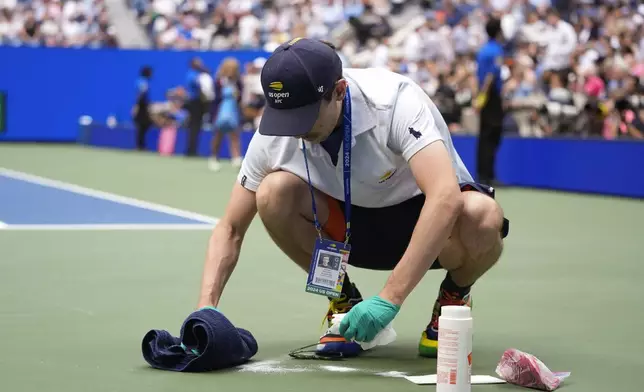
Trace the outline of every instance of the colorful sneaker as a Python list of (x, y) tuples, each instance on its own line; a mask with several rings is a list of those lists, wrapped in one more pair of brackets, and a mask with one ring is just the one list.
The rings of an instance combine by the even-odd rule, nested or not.
[(438, 345), (438, 323), (441, 312), (440, 311), (442, 306), (454, 305), (467, 306), (472, 307), (471, 294), (468, 294), (461, 298), (457, 293), (450, 293), (441, 289), (439, 296), (435, 303), (431, 320), (426, 329), (422, 333), (418, 347), (419, 355), (424, 357), (435, 358), (437, 357)]
[(353, 357), (359, 355), (362, 350), (361, 346), (355, 342), (348, 342), (342, 335), (330, 333), (329, 330), (333, 324), (334, 320), (334, 315), (348, 313), (352, 307), (362, 301), (362, 297), (354, 284), (352, 284), (353, 292), (351, 297), (347, 298), (346, 294), (342, 294), (340, 298), (330, 300), (329, 309), (325, 317), (327, 324), (327, 331), (320, 339), (316, 349), (316, 354), (323, 356), (334, 356)]

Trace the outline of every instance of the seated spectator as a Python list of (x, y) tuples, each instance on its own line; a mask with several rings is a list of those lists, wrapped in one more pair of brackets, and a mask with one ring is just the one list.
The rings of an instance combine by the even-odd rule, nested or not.
[(517, 125), (518, 129), (519, 135), (523, 137), (543, 137), (543, 132), (539, 127), (535, 126), (537, 118), (537, 109), (542, 105), (543, 101), (538, 92), (535, 73), (530, 67), (531, 62), (518, 62), (512, 66), (510, 76), (504, 86), (503, 96), (506, 101), (506, 106)]
[(550, 76), (549, 91), (547, 97), (549, 102), (558, 103), (562, 105), (571, 105), (574, 103), (572, 94), (564, 83), (560, 74), (556, 73), (552, 73)]
[(85, 3), (75, 0), (68, 0), (64, 2), (56, 1), (23, 0), (14, 2), (8, 1), (0, 4), (0, 44), (16, 46), (83, 47), (95, 48), (102, 47), (118, 47), (118, 42), (110, 23), (105, 4), (101, 0)]

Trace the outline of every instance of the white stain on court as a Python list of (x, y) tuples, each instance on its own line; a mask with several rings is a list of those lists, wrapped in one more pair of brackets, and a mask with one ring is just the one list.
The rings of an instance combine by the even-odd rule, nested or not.
[(407, 376), (407, 372), (394, 371), (377, 371), (366, 369), (361, 369), (347, 366), (333, 365), (311, 364), (308, 366), (303, 366), (295, 364), (286, 365), (283, 360), (275, 359), (270, 359), (246, 364), (239, 366), (239, 371), (248, 373), (267, 374), (301, 373), (308, 372), (317, 372), (352, 373), (356, 372), (365, 373), (369, 373), (378, 376), (400, 378)]
[(343, 372), (341, 373), (360, 371), (360, 369), (348, 367), (338, 366), (323, 365), (318, 368), (328, 371), (335, 372)]
[(241, 372), (246, 372), (266, 374), (275, 373), (284, 373), (305, 372), (310, 370), (310, 369), (299, 367), (288, 367), (280, 365), (281, 361), (277, 360), (266, 360), (257, 362), (246, 364), (239, 367)]
[(408, 376), (408, 373), (404, 372), (396, 371), (389, 371), (385, 372), (375, 373), (375, 375), (384, 377), (401, 378)]

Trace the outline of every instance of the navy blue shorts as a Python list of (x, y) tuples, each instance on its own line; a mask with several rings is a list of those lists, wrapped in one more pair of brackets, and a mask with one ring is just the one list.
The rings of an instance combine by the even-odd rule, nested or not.
[[(425, 202), (425, 196), (421, 194), (400, 204), (382, 208), (368, 208), (353, 205), (351, 210), (352, 216), (351, 226), (352, 232), (350, 240), (351, 249), (349, 264), (355, 267), (373, 270), (392, 270), (402, 257), (407, 248), (417, 221)], [(344, 241), (344, 202), (328, 196), (329, 218), (323, 229), (336, 241)], [(478, 191), (495, 199), (495, 191), (491, 186), (470, 182), (460, 184), (461, 191)], [(501, 231), (502, 239), (509, 234), (509, 222), (505, 217)], [(437, 259), (430, 268), (437, 269), (443, 268)]]

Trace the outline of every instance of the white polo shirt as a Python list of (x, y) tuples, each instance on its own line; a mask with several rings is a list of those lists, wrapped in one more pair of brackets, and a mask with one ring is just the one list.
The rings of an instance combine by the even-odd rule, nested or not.
[[(384, 69), (356, 69), (344, 68), (343, 75), (348, 82), (351, 97), (352, 123), (351, 188), (352, 205), (374, 208), (395, 205), (420, 194), (420, 190), (408, 164), (409, 159), (422, 148), (436, 141), (443, 141), (451, 157), (458, 182), (474, 181), (454, 148), (447, 125), (434, 104), (424, 91), (409, 78)], [(307, 174), (301, 146), (305, 142), (312, 187), (339, 200), (344, 200), (342, 159), (338, 158), (338, 165), (334, 166), (326, 150), (320, 144), (312, 144), (293, 137), (267, 136), (255, 133), (250, 143), (237, 179), (248, 190), (256, 191), (264, 177), (275, 171), (288, 171), (307, 181)], [(342, 156), (342, 146), (337, 153)]]

